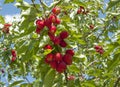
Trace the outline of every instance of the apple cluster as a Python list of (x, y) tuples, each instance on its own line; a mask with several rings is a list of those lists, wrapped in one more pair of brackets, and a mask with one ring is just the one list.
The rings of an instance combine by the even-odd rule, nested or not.
[(104, 52), (103, 48), (102, 47), (102, 46), (95, 45), (97, 46), (93, 47), (97, 50), (95, 51), (101, 54), (105, 53)]
[[(67, 67), (67, 65), (71, 65), (72, 63), (72, 58), (74, 54), (74, 51), (72, 49), (68, 49), (68, 51), (67, 49), (64, 55), (60, 52), (51, 53), (47, 54), (45, 58), (45, 62), (51, 66), (51, 68), (55, 69), (57, 72), (61, 73), (65, 71)], [(45, 45), (44, 49), (48, 49), (52, 50), (52, 46), (48, 44), (46, 45)]]
[[(50, 41), (52, 41), (54, 47), (57, 46), (61, 48), (61, 47), (64, 48), (67, 46), (67, 42), (66, 44), (65, 40), (69, 35), (69, 33), (65, 30), (60, 32), (60, 34), (58, 35), (55, 34), (57, 29), (56, 26), (57, 25), (61, 23), (61, 20), (56, 16), (58, 16), (60, 12), (60, 8), (58, 7), (54, 7), (51, 12), (49, 16), (49, 17), (46, 18), (42, 20), (36, 20), (36, 33), (39, 34), (40, 34), (41, 30), (43, 30), (45, 26), (46, 27), (48, 28), (48, 35), (50, 39)], [(53, 49), (53, 47), (49, 44), (48, 44), (44, 46), (44, 49), (47, 50), (55, 50), (55, 52), (52, 52), (46, 55), (45, 58), (45, 62), (51, 66), (51, 68), (55, 69), (57, 72), (61, 73), (65, 71), (67, 67), (67, 65), (71, 65), (72, 63), (72, 58), (74, 54), (74, 51), (71, 49), (66, 50), (65, 54), (64, 55), (59, 51), (56, 50), (58, 49)]]
[(13, 24), (9, 24), (8, 23), (4, 24), (4, 27), (2, 28), (2, 32), (7, 33), (5, 34), (9, 34), (9, 27)]
[(13, 48), (11, 51), (12, 57), (11, 61), (14, 62), (16, 59), (16, 52)]

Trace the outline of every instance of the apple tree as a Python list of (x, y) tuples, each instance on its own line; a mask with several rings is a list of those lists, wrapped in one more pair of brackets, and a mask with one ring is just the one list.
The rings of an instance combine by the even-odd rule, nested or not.
[[(6, 23), (3, 16), (0, 16), (0, 24), (4, 26), (0, 28), (0, 73), (1, 77), (0, 84), (2, 86), (6, 85), (10, 87), (18, 87), (16, 86), (23, 87), (116, 87), (120, 86), (120, 26), (120, 0), (111, 0), (107, 2), (103, 0), (54, 0), (50, 5), (46, 4), (44, 0), (31, 0), (31, 3), (29, 3), (24, 0), (5, 0), (3, 4), (15, 3), (15, 6), (21, 10), (20, 15), (20, 21), (15, 21), (11, 23)], [(7, 78), (6, 82), (2, 81), (2, 78)]]

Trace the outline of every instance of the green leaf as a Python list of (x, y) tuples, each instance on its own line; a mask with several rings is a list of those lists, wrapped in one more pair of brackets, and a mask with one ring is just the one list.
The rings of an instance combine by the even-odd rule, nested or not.
[(4, 17), (0, 16), (0, 24), (4, 24), (5, 22)]
[(111, 0), (108, 4), (108, 6), (106, 10), (110, 9), (111, 8), (120, 2), (120, 0)]
[(81, 6), (86, 7), (86, 4), (78, 0), (73, 0), (73, 3), (78, 5)]
[(51, 49), (47, 49), (46, 51), (45, 49), (43, 54), (46, 55), (52, 52), (52, 50)]
[(4, 2), (5, 4), (8, 3), (12, 3), (16, 0), (5, 0)]
[(120, 60), (120, 54), (116, 54), (115, 56), (114, 54), (114, 59), (108, 63), (108, 72), (113, 70), (118, 64), (119, 66)]
[(44, 79), (44, 87), (52, 87), (55, 76), (55, 71), (52, 69), (50, 69), (46, 75)]
[(9, 85), (9, 87), (12, 87), (20, 85), (23, 81), (24, 83), (24, 80), (18, 80), (20, 81), (16, 81)]

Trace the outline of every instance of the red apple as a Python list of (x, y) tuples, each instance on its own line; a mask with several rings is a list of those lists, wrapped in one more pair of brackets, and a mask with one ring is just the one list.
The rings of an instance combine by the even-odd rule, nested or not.
[(62, 31), (60, 34), (60, 38), (64, 39), (68, 37), (69, 35), (67, 31)]
[(56, 26), (52, 26), (49, 28), (49, 32), (52, 34), (54, 34), (56, 31)]
[(52, 61), (51, 63), (50, 61), (50, 66), (54, 69), (58, 68), (57, 67), (57, 62), (56, 61)]
[(54, 54), (50, 53), (46, 55), (45, 62), (49, 64), (49, 63), (53, 61), (53, 55)]
[(70, 49), (71, 50), (66, 50), (66, 54), (68, 54), (72, 56), (74, 55), (74, 50)]
[(44, 49), (48, 49), (52, 50), (52, 46), (48, 44), (44, 46)]
[(42, 20), (38, 19), (37, 21), (36, 19), (36, 25), (39, 29), (43, 29), (45, 25), (45, 24), (44, 20)]
[(63, 40), (61, 40), (59, 45), (62, 47), (66, 47), (67, 45), (67, 43)]
[(63, 61), (59, 63), (56, 69), (57, 72), (62, 73), (66, 70), (67, 67), (65, 63)]
[(14, 62), (16, 59), (16, 57), (12, 57), (11, 61)]
[(62, 61), (62, 54), (58, 52), (54, 55), (55, 61), (60, 62), (58, 61)]
[(59, 14), (61, 9), (58, 7), (54, 7), (52, 10), (53, 13), (57, 15)]
[(68, 54), (66, 54), (63, 56), (63, 60), (67, 65), (71, 65), (72, 63), (72, 56)]

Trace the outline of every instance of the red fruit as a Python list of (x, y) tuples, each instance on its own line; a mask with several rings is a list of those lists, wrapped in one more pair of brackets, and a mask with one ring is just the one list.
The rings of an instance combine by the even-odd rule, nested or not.
[(70, 80), (75, 80), (75, 76), (71, 75), (70, 76), (69, 75), (67, 79)]
[(103, 54), (104, 52), (104, 50), (102, 49), (98, 51), (100, 52), (98, 53)]
[(43, 29), (45, 25), (44, 20), (39, 20), (39, 18), (36, 22), (36, 25), (39, 29)]
[(51, 53), (49, 54), (47, 54), (45, 60), (46, 63), (49, 63), (53, 61), (53, 54)]
[(61, 23), (60, 19), (57, 18), (55, 22), (56, 24), (60, 24)]
[(6, 23), (5, 25), (4, 23), (4, 28), (8, 28), (13, 25), (11, 24)]
[(37, 27), (35, 32), (38, 34), (40, 34), (41, 30), (41, 29)]
[(14, 62), (16, 59), (16, 57), (12, 57), (11, 61)]
[(77, 12), (77, 14), (80, 14), (82, 11), (82, 9), (78, 9)]
[(57, 15), (59, 14), (61, 9), (58, 7), (54, 7), (52, 10), (53, 13)]
[(67, 45), (67, 43), (63, 40), (61, 40), (59, 45), (62, 47), (66, 47)]
[(56, 45), (60, 44), (61, 40), (59, 36), (56, 36), (53, 41), (55, 45)]
[(66, 54), (68, 54), (72, 56), (74, 55), (74, 50), (66, 50)]
[(56, 32), (56, 27), (55, 26), (51, 26), (49, 29), (49, 31), (52, 35), (53, 34)]
[(49, 31), (48, 33), (48, 37), (49, 35), (50, 40), (54, 41), (55, 37), (53, 33), (52, 35)]
[(57, 62), (56, 61), (52, 61), (51, 63), (50, 61), (50, 66), (54, 69), (58, 68), (57, 67)]
[(97, 49), (101, 49), (102, 47), (97, 45), (93, 48)]
[(56, 16), (53, 14), (51, 14), (49, 18), (49, 20), (53, 23), (57, 22), (56, 21)]
[(60, 38), (64, 39), (68, 37), (68, 35), (69, 35), (67, 31), (62, 31), (60, 34)]
[(46, 20), (45, 18), (45, 27), (46, 25), (49, 29), (51, 27), (52, 23), (48, 17)]
[(92, 23), (89, 27), (90, 29), (94, 29), (94, 25)]
[(12, 54), (16, 53), (16, 52), (13, 48), (11, 51)]
[(44, 49), (51, 49), (52, 51), (52, 46), (48, 44), (44, 46)]
[(57, 53), (54, 55), (55, 61), (60, 62), (58, 61), (62, 61), (62, 54), (58, 52), (59, 53)]
[(72, 56), (68, 54), (66, 54), (63, 56), (63, 60), (67, 65), (71, 65), (72, 63)]
[(66, 70), (67, 67), (65, 63), (63, 61), (59, 63), (56, 69), (57, 72), (62, 73)]

